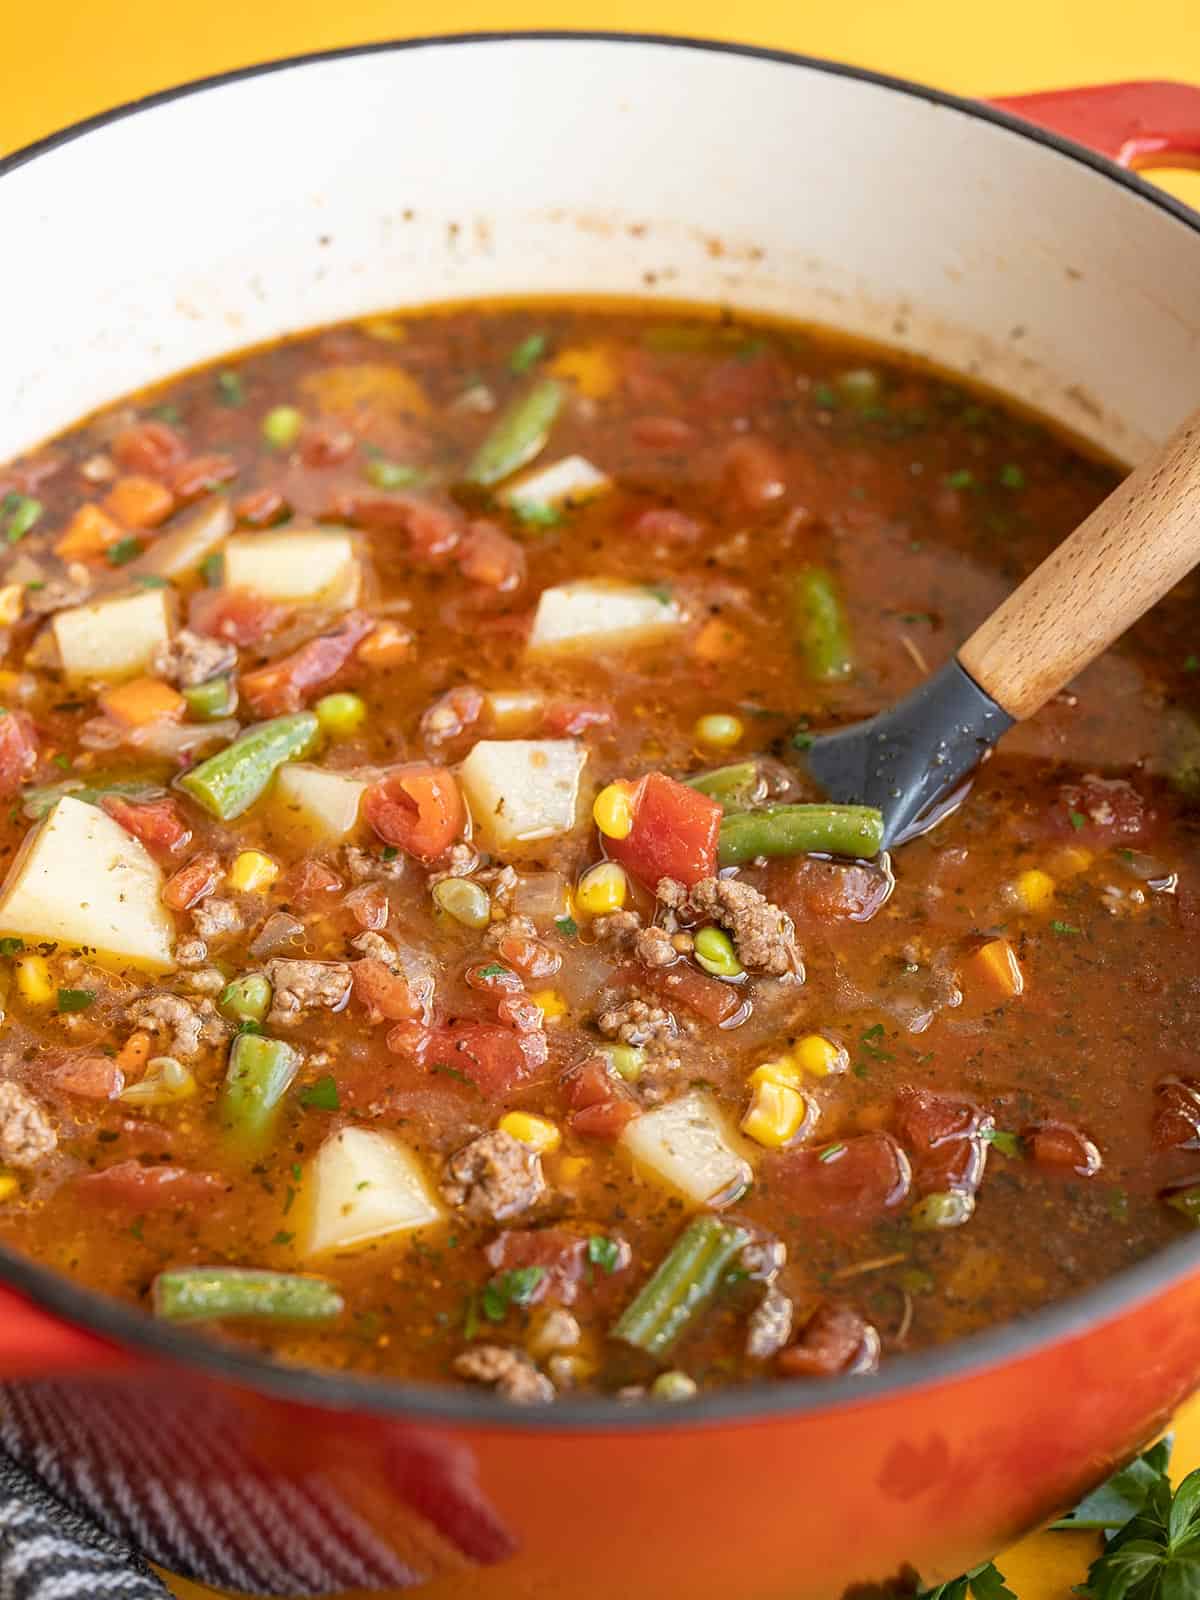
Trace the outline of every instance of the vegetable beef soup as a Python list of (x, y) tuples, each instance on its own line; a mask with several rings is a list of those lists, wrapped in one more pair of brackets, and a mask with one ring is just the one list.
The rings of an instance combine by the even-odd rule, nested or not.
[(1116, 472), (992, 397), (811, 332), (682, 309), (536, 303), (382, 317), (254, 351), (112, 407), (0, 473), (0, 697), (0, 985), (0, 1240), (85, 1284), (291, 1362), (489, 1386), (521, 1402), (579, 1389), (675, 1399), (755, 1375), (802, 1383), (964, 1335), (1082, 1289), (1149, 1253), (1200, 1218), (1200, 896), (1198, 667), (1191, 580), (1031, 722), (1010, 734), (955, 813), (887, 859), (876, 812), (822, 804), (803, 775), (810, 732), (867, 716), (913, 688), (1114, 485)]

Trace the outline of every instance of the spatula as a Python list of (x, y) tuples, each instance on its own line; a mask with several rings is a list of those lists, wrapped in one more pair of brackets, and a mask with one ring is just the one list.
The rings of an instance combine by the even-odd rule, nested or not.
[(805, 757), (809, 772), (831, 801), (877, 807), (884, 817), (883, 846), (891, 847), (926, 830), (959, 801), (970, 774), (1012, 724), (1030, 717), (1152, 606), (1200, 560), (1200, 414), (1186, 420), (1161, 449), (1142, 463), (1001, 605), (959, 649), (956, 656), (902, 701), (871, 719), (813, 739)]

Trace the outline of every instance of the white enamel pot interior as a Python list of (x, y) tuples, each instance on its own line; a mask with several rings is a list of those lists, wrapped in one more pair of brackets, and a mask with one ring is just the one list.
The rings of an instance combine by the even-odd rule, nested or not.
[(0, 460), (128, 390), (240, 346), (386, 307), (501, 294), (613, 293), (690, 298), (794, 316), (891, 343), (998, 386), (1130, 460), (1197, 403), (1200, 342), (1200, 234), (1186, 212), (1100, 162), (942, 96), (792, 58), (666, 40), (516, 36), (383, 47), (243, 74), (149, 102), (9, 162), (0, 187), (6, 381), (0, 394)]

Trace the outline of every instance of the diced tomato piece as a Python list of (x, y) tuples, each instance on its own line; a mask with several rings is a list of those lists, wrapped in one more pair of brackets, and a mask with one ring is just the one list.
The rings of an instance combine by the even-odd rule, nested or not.
[(269, 526), (281, 518), (289, 510), (283, 494), (277, 489), (264, 486), (243, 495), (233, 504), (234, 516), (239, 523), (254, 527)]
[(531, 1036), (522, 1036), (499, 1024), (460, 1021), (434, 1030), (423, 1052), (425, 1063), (431, 1070), (441, 1065), (459, 1072), (471, 1081), (485, 1098), (492, 1098), (505, 1094), (528, 1076), (534, 1064), (529, 1059), (524, 1044)]
[(893, 878), (877, 865), (828, 861), (806, 856), (773, 860), (768, 866), (764, 888), (767, 898), (790, 915), (797, 926), (804, 927), (819, 923), (868, 921), (887, 902), (893, 887)]
[(353, 433), (328, 423), (319, 422), (308, 425), (304, 430), (299, 441), (299, 454), (304, 467), (319, 469), (330, 467), (345, 462), (356, 449), (356, 440)]
[(124, 1086), (124, 1074), (113, 1058), (100, 1055), (87, 1055), (68, 1060), (51, 1071), (50, 1080), (55, 1090), (81, 1099), (107, 1101), (120, 1094)]
[(0, 798), (8, 798), (16, 794), (29, 777), (37, 763), (38, 753), (38, 738), (32, 718), (23, 711), (5, 711), (0, 714)]
[(665, 450), (679, 450), (688, 444), (695, 436), (694, 429), (680, 418), (669, 416), (650, 416), (636, 418), (632, 424), (632, 436), (637, 443), (649, 448)]
[(777, 1370), (786, 1376), (803, 1377), (830, 1376), (849, 1371), (865, 1372), (874, 1370), (878, 1363), (879, 1345), (878, 1334), (853, 1307), (833, 1302), (822, 1302), (802, 1330), (796, 1342), (782, 1351), (777, 1358)]
[(770, 400), (786, 380), (786, 374), (780, 362), (768, 352), (745, 359), (732, 358), (712, 368), (703, 381), (697, 401), (699, 409), (710, 415), (717, 416), (743, 415)]
[(608, 853), (653, 892), (662, 877), (671, 877), (689, 886), (716, 873), (718, 837), (722, 813), (720, 805), (704, 794), (662, 774), (650, 772), (638, 785), (633, 798), (634, 821), (631, 832), (623, 840), (606, 839)]
[(524, 549), (493, 524), (483, 520), (477, 520), (470, 523), (458, 547), (456, 559), (462, 575), (472, 581), (481, 583), (502, 593), (512, 592), (523, 583), (526, 573), (526, 559)]
[(1106, 779), (1090, 773), (1077, 782), (1062, 785), (1050, 819), (1055, 833), (1072, 839), (1085, 847), (1097, 850), (1144, 837), (1155, 818), (1145, 799), (1131, 783), (1121, 778)]
[(556, 738), (581, 735), (591, 728), (607, 728), (613, 725), (616, 713), (609, 704), (569, 700), (553, 702), (546, 708), (543, 719), (543, 727), (546, 734)]
[(911, 1165), (903, 1150), (889, 1134), (878, 1132), (852, 1137), (821, 1149), (807, 1148), (786, 1151), (768, 1160), (767, 1175), (788, 1208), (800, 1217), (832, 1225), (864, 1224), (901, 1204), (911, 1189)]
[(413, 765), (394, 772), (366, 789), (363, 800), (363, 812), (368, 822), (385, 843), (398, 847), (424, 863), (437, 862), (463, 834), (466, 824), (466, 810), (456, 779), (448, 769), (427, 765)]
[(101, 800), (102, 809), (150, 850), (155, 853), (171, 854), (185, 848), (193, 832), (183, 820), (173, 799), (167, 796), (150, 801), (131, 801), (117, 795), (105, 795)]
[(578, 1135), (614, 1141), (638, 1112), (637, 1106), (619, 1090), (605, 1062), (600, 1057), (593, 1057), (568, 1073), (563, 1081), (569, 1113), (567, 1119), (569, 1128)]
[(232, 457), (221, 454), (208, 454), (187, 459), (176, 466), (170, 474), (170, 485), (178, 499), (188, 501), (216, 489), (236, 476), (238, 468)]
[(686, 545), (695, 543), (704, 533), (704, 525), (696, 519), (679, 510), (671, 508), (650, 508), (636, 516), (631, 526), (631, 531), (639, 540), (672, 545)]
[(239, 681), (240, 692), (256, 714), (266, 718), (300, 710), (309, 692), (331, 680), (345, 666), (359, 644), (372, 631), (373, 619), (365, 612), (351, 612), (335, 627), (302, 645), (299, 649), (256, 670), (242, 675)]
[(726, 469), (744, 503), (752, 509), (760, 510), (779, 500), (787, 491), (785, 466), (779, 452), (763, 439), (744, 435), (729, 446), (725, 456)]
[(561, 967), (562, 958), (559, 953), (540, 941), (518, 933), (505, 934), (497, 946), (497, 955), (520, 974), (525, 981), (544, 981), (554, 976)]
[(543, 1275), (535, 1285), (527, 1303), (533, 1304), (546, 1298), (568, 1307), (575, 1302), (587, 1268), (587, 1239), (561, 1226), (541, 1229), (503, 1230), (483, 1251), (488, 1264), (497, 1274), (530, 1267), (542, 1267)]
[(714, 1026), (729, 1022), (744, 1005), (744, 996), (737, 986), (725, 983), (700, 971), (685, 961), (680, 961), (669, 967), (648, 968), (637, 965), (627, 965), (617, 970), (608, 981), (615, 987), (648, 989), (672, 1006), (683, 1006)]
[(406, 976), (399, 972), (393, 972), (381, 959), (365, 958), (352, 963), (354, 993), (368, 1011), (368, 1020), (373, 1023), (384, 1020), (413, 1022), (427, 1020), (430, 993), (428, 984), (424, 993), (416, 992)]
[(308, 905), (340, 892), (343, 887), (343, 880), (329, 865), (317, 859), (307, 858), (296, 865), (290, 873), (288, 881), (291, 898), (302, 905)]
[(180, 911), (188, 909), (215, 890), (222, 877), (222, 867), (219, 857), (213, 852), (202, 852), (183, 865), (163, 886), (161, 898), (169, 908)]
[(1083, 1177), (1092, 1177), (1101, 1169), (1102, 1161), (1100, 1151), (1090, 1138), (1069, 1124), (1048, 1121), (1032, 1125), (1022, 1131), (1022, 1137), (1029, 1159), (1036, 1165), (1053, 1173)]
[(523, 990), (522, 979), (514, 970), (495, 962), (485, 962), (467, 969), (465, 976), (467, 984), (472, 988), (493, 994)]
[(1160, 1080), (1155, 1086), (1155, 1108), (1152, 1120), (1152, 1137), (1156, 1149), (1200, 1149), (1200, 1085), (1190, 1080), (1173, 1076)]
[(112, 444), (112, 454), (123, 471), (163, 478), (186, 456), (186, 446), (178, 433), (165, 423), (152, 420), (132, 425), (118, 433)]
[(894, 1131), (912, 1159), (915, 1192), (920, 1195), (950, 1190), (974, 1196), (982, 1180), (987, 1154), (986, 1132), (993, 1120), (968, 1098), (935, 1093), (920, 1087), (905, 1086), (899, 1090), (895, 1103)]
[(278, 630), (289, 615), (289, 610), (277, 602), (245, 589), (212, 588), (195, 591), (189, 600), (188, 623), (192, 629), (207, 636), (225, 639), (240, 647), (247, 647), (259, 642)]
[(427, 744), (438, 746), (449, 744), (463, 736), (478, 720), (482, 713), (485, 702), (483, 693), (473, 684), (460, 684), (440, 695), (422, 714), (420, 721), (421, 732)]
[(366, 930), (377, 931), (386, 926), (390, 913), (390, 906), (386, 890), (380, 883), (366, 883), (358, 886), (347, 894), (343, 903), (359, 927)]
[(529, 995), (522, 993), (503, 993), (497, 1002), (497, 1020), (503, 1024), (511, 1027), (521, 1034), (534, 1034), (543, 1030), (543, 1011)]
[(89, 1199), (134, 1207), (142, 1211), (158, 1210), (211, 1201), (227, 1189), (228, 1181), (216, 1173), (190, 1170), (176, 1165), (146, 1166), (135, 1160), (127, 1160), (97, 1172), (83, 1175), (77, 1182), (87, 1192)]
[(349, 491), (335, 497), (331, 509), (332, 516), (361, 528), (404, 531), (409, 537), (409, 555), (416, 563), (442, 565), (457, 548), (463, 533), (464, 520), (458, 511), (412, 495)]

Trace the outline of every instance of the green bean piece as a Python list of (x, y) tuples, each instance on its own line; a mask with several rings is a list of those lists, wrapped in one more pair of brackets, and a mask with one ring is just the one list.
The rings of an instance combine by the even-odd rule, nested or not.
[(466, 469), (465, 480), (468, 484), (486, 488), (503, 480), (534, 459), (544, 447), (564, 398), (564, 389), (556, 380), (545, 378), (537, 381), (502, 412)]
[(322, 1322), (336, 1319), (344, 1310), (344, 1301), (335, 1284), (326, 1278), (266, 1270), (222, 1267), (196, 1267), (163, 1271), (156, 1276), (153, 1286), (154, 1315), (174, 1322), (205, 1321), (226, 1318), (250, 1318), (278, 1322)]
[(165, 792), (162, 786), (143, 780), (111, 780), (95, 775), (89, 784), (78, 780), (68, 780), (52, 785), (31, 787), (25, 790), (22, 797), (22, 813), (28, 819), (39, 820), (47, 815), (59, 799), (68, 794), (74, 799), (96, 806), (105, 795), (119, 796), (134, 801), (145, 801), (161, 797)]
[(213, 721), (233, 715), (237, 705), (237, 692), (230, 677), (220, 676), (200, 684), (184, 687), (182, 692), (192, 718), (198, 721)]
[(784, 857), (816, 852), (855, 858), (872, 858), (880, 852), (883, 835), (883, 816), (878, 809), (865, 806), (811, 803), (775, 806), (724, 816), (720, 827), (718, 857), (720, 866), (736, 866), (759, 856)]
[(1195, 1226), (1200, 1227), (1200, 1184), (1191, 1187), (1175, 1191), (1166, 1196), (1166, 1203)]
[(318, 736), (319, 724), (316, 715), (309, 710), (276, 718), (250, 728), (229, 746), (187, 772), (178, 781), (178, 785), (219, 821), (231, 820), (246, 811), (263, 793), (278, 767), (290, 760), (302, 758), (312, 750)]
[(228, 1019), (239, 1023), (248, 1021), (263, 1022), (272, 1003), (273, 990), (270, 982), (263, 973), (248, 973), (230, 982), (221, 993), (218, 1002), (218, 1008)]
[(729, 1263), (750, 1237), (745, 1230), (709, 1214), (696, 1218), (682, 1233), (654, 1273), (613, 1326), (612, 1336), (653, 1356), (664, 1355), (691, 1324), (695, 1322), (712, 1301)]
[(224, 1121), (238, 1137), (252, 1145), (260, 1145), (268, 1135), (283, 1098), (294, 1080), (303, 1059), (301, 1052), (288, 1043), (258, 1033), (244, 1032), (236, 1036), (230, 1051), (223, 1094)]
[(715, 799), (727, 814), (748, 810), (754, 804), (764, 798), (766, 788), (757, 765), (753, 760), (728, 765), (684, 779), (685, 784)]
[(827, 569), (811, 566), (798, 571), (793, 581), (792, 596), (793, 622), (798, 643), (810, 677), (819, 682), (830, 682), (848, 676), (853, 669), (852, 645), (848, 622), (835, 581)]

